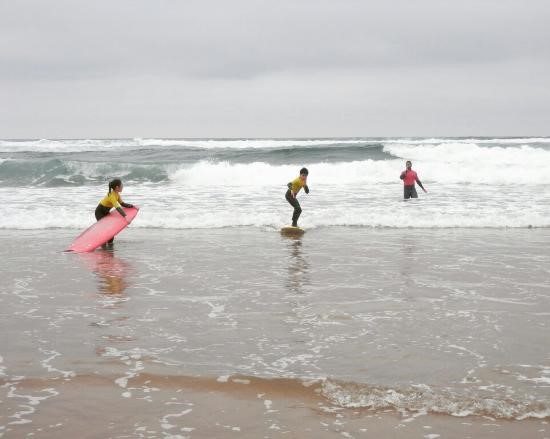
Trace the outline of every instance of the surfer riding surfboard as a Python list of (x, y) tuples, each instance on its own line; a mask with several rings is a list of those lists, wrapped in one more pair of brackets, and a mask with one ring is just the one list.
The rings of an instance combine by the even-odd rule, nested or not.
[(287, 184), (288, 189), (285, 195), (285, 197), (288, 202), (294, 209), (292, 217), (292, 226), (283, 227), (280, 233), (291, 234), (300, 234), (304, 233), (304, 230), (298, 226), (298, 220), (302, 211), (300, 204), (297, 199), (297, 195), (302, 188), (304, 188), (305, 193), (309, 195), (309, 188), (307, 184), (307, 178), (309, 173), (307, 168), (303, 167), (300, 171), (299, 176), (295, 179)]

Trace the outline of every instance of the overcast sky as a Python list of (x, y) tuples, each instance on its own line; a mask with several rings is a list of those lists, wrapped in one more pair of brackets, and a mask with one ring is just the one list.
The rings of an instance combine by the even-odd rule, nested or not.
[(550, 0), (379, 0), (229, 0), (53, 0), (0, 0), (0, 138), (198, 137), (310, 137), (341, 136), (550, 135)]

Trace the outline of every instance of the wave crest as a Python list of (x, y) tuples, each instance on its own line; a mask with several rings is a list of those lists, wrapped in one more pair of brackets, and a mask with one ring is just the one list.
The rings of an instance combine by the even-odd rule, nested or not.
[(375, 410), (391, 409), (399, 412), (432, 413), (444, 414), (461, 417), (470, 416), (488, 416), (496, 418), (521, 420), (528, 418), (545, 418), (550, 416), (550, 407), (547, 402), (534, 400), (528, 397), (514, 399), (506, 397), (471, 392), (463, 395), (442, 389), (436, 390), (426, 385), (419, 385), (404, 389), (398, 389), (379, 387), (326, 379), (322, 385), (322, 394), (334, 404), (348, 408), (367, 408)]

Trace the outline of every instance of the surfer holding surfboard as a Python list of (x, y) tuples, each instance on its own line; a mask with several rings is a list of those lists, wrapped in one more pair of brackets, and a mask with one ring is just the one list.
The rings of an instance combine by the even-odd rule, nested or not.
[[(78, 253), (91, 252), (100, 246), (104, 247), (108, 244), (112, 244), (115, 236), (130, 224), (137, 214), (139, 207), (123, 202), (120, 195), (123, 189), (123, 185), (120, 179), (114, 179), (109, 184), (108, 192), (105, 197), (101, 199), (95, 211), (95, 215), (97, 222), (93, 224), (80, 234), (65, 251)], [(117, 212), (110, 213), (111, 208), (115, 208)]]
[[(127, 216), (122, 207), (129, 208), (135, 207), (133, 205), (123, 202), (120, 195), (123, 189), (123, 184), (121, 180), (117, 178), (109, 182), (107, 195), (102, 199), (100, 201), (95, 211), (95, 216), (97, 221), (108, 215), (111, 209), (114, 208), (119, 212), (121, 216), (125, 218), (128, 223), (132, 222), (126, 218)], [(114, 236), (106, 243), (112, 244), (114, 240)]]
[(305, 167), (300, 170), (300, 175), (295, 179), (287, 184), (288, 189), (285, 195), (286, 200), (294, 207), (292, 218), (292, 227), (298, 227), (297, 225), (298, 219), (302, 211), (301, 207), (296, 197), (299, 191), (303, 188), (307, 195), (309, 193), (309, 189), (307, 183), (308, 170)]

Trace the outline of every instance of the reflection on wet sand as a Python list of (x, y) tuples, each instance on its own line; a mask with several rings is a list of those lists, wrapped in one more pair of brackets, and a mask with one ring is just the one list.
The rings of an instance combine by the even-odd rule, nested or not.
[(102, 250), (93, 252), (82, 254), (80, 256), (89, 269), (91, 271), (97, 275), (98, 281), (98, 291), (100, 294), (115, 295), (122, 295), (129, 285), (128, 281), (131, 270), (130, 264), (126, 261), (116, 256), (113, 250)]
[(82, 260), (88, 269), (96, 275), (97, 280), (98, 314), (99, 320), (91, 323), (90, 327), (99, 328), (97, 343), (95, 351), (98, 356), (103, 357), (108, 354), (113, 345), (124, 345), (135, 341), (136, 337), (131, 328), (130, 322), (131, 318), (127, 315), (121, 315), (120, 310), (129, 299), (124, 293), (130, 285), (129, 280), (132, 276), (132, 267), (127, 261), (116, 256), (112, 249), (107, 250), (104, 249), (80, 255)]
[(304, 286), (309, 285), (309, 265), (302, 251), (302, 240), (300, 236), (296, 237), (289, 237), (287, 245), (290, 251), (288, 271), (288, 281), (287, 286), (290, 291), (295, 294), (304, 294)]

